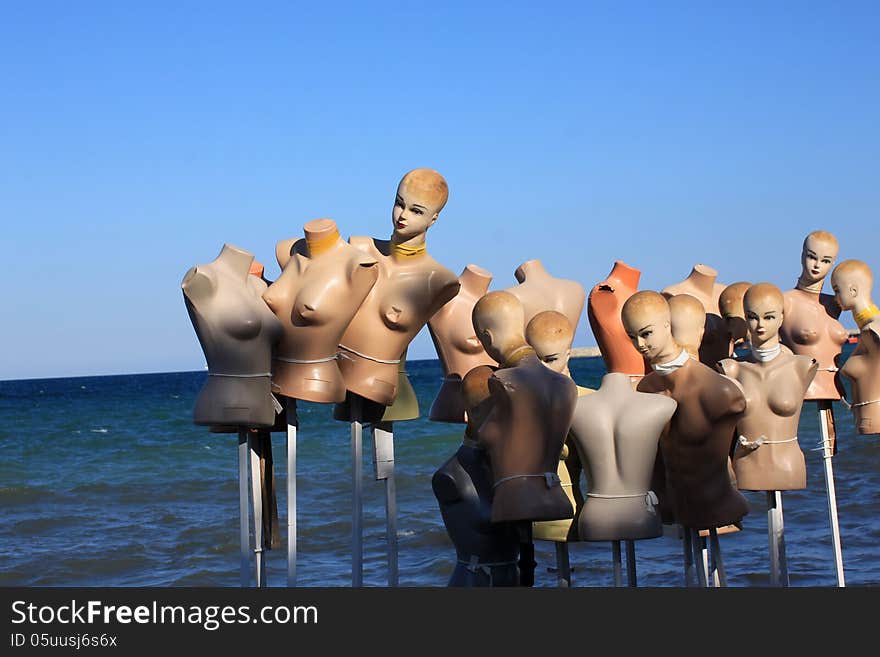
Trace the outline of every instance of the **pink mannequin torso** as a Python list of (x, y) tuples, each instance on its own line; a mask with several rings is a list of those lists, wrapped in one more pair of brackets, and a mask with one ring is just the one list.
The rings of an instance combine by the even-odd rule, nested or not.
[(586, 293), (582, 285), (575, 281), (553, 277), (544, 268), (540, 260), (534, 259), (525, 262), (516, 269), (515, 276), (520, 284), (505, 290), (518, 298), (523, 305), (526, 326), (537, 313), (547, 310), (555, 310), (565, 315), (575, 331), (585, 304)]

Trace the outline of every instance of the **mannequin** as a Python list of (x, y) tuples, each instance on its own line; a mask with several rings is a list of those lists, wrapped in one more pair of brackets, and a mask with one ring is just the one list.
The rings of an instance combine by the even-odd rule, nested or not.
[(519, 299), (524, 309), (524, 327), (538, 313), (545, 310), (555, 310), (565, 315), (576, 331), (584, 306), (586, 293), (582, 285), (575, 281), (553, 277), (545, 270), (540, 260), (532, 259), (521, 264), (515, 271), (515, 277), (519, 284), (505, 290)]
[[(565, 316), (556, 311), (543, 311), (535, 316), (527, 325), (525, 335), (526, 341), (535, 351), (538, 358), (551, 370), (571, 378), (568, 366), (574, 334), (571, 324)], [(566, 542), (579, 540), (575, 520), (566, 519), (533, 523), (533, 535), (535, 539), (556, 542), (558, 580), (562, 586), (569, 586), (571, 581), (569, 559)], [(575, 518), (585, 502), (579, 485), (582, 467), (570, 433), (563, 447), (557, 471), (561, 484), (573, 507)], [(589, 395), (596, 391), (577, 385), (578, 396)]]
[(676, 410), (677, 402), (671, 397), (633, 391), (626, 373), (608, 373), (603, 378), (599, 390), (594, 394), (579, 398), (572, 422), (571, 434), (587, 473), (590, 490), (578, 517), (578, 530), (581, 539), (591, 541), (637, 540), (658, 537), (663, 533), (660, 514), (655, 510), (656, 498), (650, 489), (652, 473), (661, 433)]
[(732, 356), (737, 347), (744, 347), (748, 339), (748, 326), (745, 319), (743, 304), (743, 298), (747, 289), (752, 285), (748, 282), (738, 282), (729, 285), (723, 290), (719, 298), (719, 307), (730, 345), (728, 353)]
[(782, 352), (778, 332), (783, 320), (784, 297), (781, 291), (770, 283), (759, 283), (750, 287), (744, 297), (744, 310), (749, 329), (750, 354), (742, 360), (725, 359), (718, 364), (719, 371), (738, 381), (746, 394), (746, 410), (737, 424), (738, 439), (732, 456), (738, 487), (742, 490), (760, 490), (768, 492), (768, 527), (771, 562), (771, 583), (788, 586), (787, 561), (785, 557), (781, 491), (806, 488), (806, 468), (804, 456), (797, 442), (797, 432), (804, 395), (816, 373), (817, 363), (811, 358)]
[(662, 294), (668, 298), (680, 294), (687, 294), (693, 296), (701, 302), (706, 313), (704, 334), (699, 350), (699, 361), (712, 367), (719, 360), (729, 356), (729, 341), (727, 337), (725, 327), (721, 319), (719, 304), (719, 298), (726, 286), (717, 282), (717, 273), (715, 269), (703, 264), (696, 264), (686, 279), (662, 290)]
[(831, 280), (838, 304), (843, 310), (851, 311), (860, 331), (858, 345), (848, 358), (841, 370), (841, 375), (850, 382), (852, 394), (851, 410), (853, 414), (856, 428), (860, 434), (880, 434), (880, 312), (871, 297), (873, 278), (870, 269), (864, 262), (856, 260), (846, 260), (835, 267)]
[(194, 424), (206, 426), (242, 428), (269, 428), (275, 424), (275, 402), (270, 390), (270, 369), (273, 348), (282, 336), (282, 326), (260, 297), (267, 286), (249, 272), (254, 254), (225, 243), (216, 259), (210, 263), (193, 267), (185, 275), (181, 285), (187, 309), (208, 364), (209, 376), (195, 402)]
[(833, 296), (820, 293), (825, 280), (830, 271), (838, 252), (838, 243), (833, 235), (825, 231), (813, 231), (804, 240), (801, 258), (802, 272), (795, 288), (784, 293), (784, 319), (780, 332), (782, 342), (796, 354), (809, 356), (818, 360), (818, 371), (806, 395), (805, 400), (838, 400), (844, 391), (834, 381), (842, 348), (849, 334), (837, 319), (841, 311)]
[(444, 373), (443, 383), (430, 409), (429, 419), (433, 421), (464, 423), (465, 417), (461, 388), (464, 376), (471, 370), (481, 365), (494, 365), (494, 361), (488, 356), (478, 338), (474, 334), (471, 314), (476, 301), (486, 293), (492, 278), (489, 272), (473, 264), (468, 264), (459, 276), (460, 289), (457, 295), (440, 309), (428, 322), (428, 328)]
[(615, 261), (612, 269), (605, 280), (595, 285), (588, 296), (587, 312), (590, 325), (597, 342), (608, 372), (621, 372), (629, 375), (636, 383), (646, 373), (646, 363), (627, 337), (620, 318), (620, 312), (625, 301), (637, 291), (641, 272), (620, 261)]
[(668, 298), (672, 335), (676, 343), (683, 347), (687, 350), (690, 357), (699, 360), (699, 351), (705, 330), (706, 314), (703, 304), (694, 296), (687, 294), (678, 294)]
[(484, 420), (490, 407), (488, 380), (494, 371), (491, 367), (483, 365), (470, 370), (461, 383), (461, 392), (467, 411), (468, 419), (463, 441), (457, 452), (436, 471), (432, 479), (433, 492), (439, 504), (445, 527), (456, 549), (457, 563), (449, 581), (448, 586), (517, 586), (519, 579), (517, 566), (518, 536), (513, 526), (506, 523), (491, 523), (493, 480), (489, 462), (484, 447), (478, 442), (478, 429)]
[(277, 316), (284, 328), (284, 334), (273, 360), (273, 391), (291, 398), (323, 403), (344, 401), (346, 388), (337, 363), (337, 346), (349, 323), (376, 282), (379, 273), (377, 260), (345, 242), (340, 235), (336, 223), (330, 219), (316, 219), (304, 225), (305, 239), (290, 239), (279, 242), (276, 247), (276, 256), (283, 273), (264, 293), (262, 298)]
[(379, 262), (378, 280), (348, 326), (340, 342), (340, 367), (348, 392), (389, 407), (394, 401), (398, 391), (399, 364), (404, 351), (414, 337), (434, 314), (457, 294), (460, 286), (456, 276), (431, 257), (426, 250), (427, 229), (435, 223), (448, 198), (448, 187), (442, 175), (430, 169), (416, 169), (407, 173), (399, 183), (392, 212), (393, 235), (389, 241), (362, 237), (350, 237), (351, 244)]
[(571, 501), (563, 490), (558, 473), (560, 455), (569, 429), (578, 389), (571, 379), (546, 367), (524, 339), (524, 309), (516, 296), (504, 291), (486, 293), (475, 305), (472, 316), (475, 331), (486, 351), (502, 367), (489, 380), (491, 408), (479, 431), (480, 441), (486, 445), (494, 479), (492, 522), (515, 522), (520, 536), (520, 582), (529, 587), (534, 583), (534, 552), (532, 540), (532, 521), (572, 519), (574, 511)]
[(676, 518), (693, 540), (703, 528), (710, 530), (716, 562), (721, 563), (715, 527), (738, 523), (748, 512), (748, 505), (745, 499), (732, 485), (728, 471), (728, 455), (733, 439), (736, 423), (745, 408), (745, 397), (737, 383), (689, 357), (687, 351), (677, 344), (672, 336), (669, 304), (663, 296), (651, 291), (643, 291), (632, 296), (625, 304), (622, 313), (623, 323), (634, 345), (646, 358), (654, 370), (639, 383), (637, 391), (667, 395), (679, 404), (660, 442), (668, 492)]
[(780, 348), (778, 332), (783, 320), (784, 297), (775, 285), (759, 283), (750, 287), (744, 298), (744, 308), (748, 324), (751, 348), (749, 355), (741, 360), (725, 359), (718, 364), (719, 371), (740, 383), (746, 395), (746, 410), (737, 423), (737, 439), (733, 459), (738, 487), (742, 490), (772, 491), (779, 490), (798, 490), (806, 488), (806, 468), (804, 456), (796, 439), (803, 397), (815, 374), (818, 364), (810, 357), (784, 353)]

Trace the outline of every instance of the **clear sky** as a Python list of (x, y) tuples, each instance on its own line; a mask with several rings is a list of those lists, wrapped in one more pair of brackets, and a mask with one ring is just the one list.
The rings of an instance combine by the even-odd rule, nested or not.
[[(0, 222), (8, 273), (0, 279), (0, 379), (202, 369), (205, 363), (182, 300), (179, 281), (192, 265), (212, 261), (225, 241), (250, 251), (276, 276), (275, 241), (302, 234), (302, 224), (319, 217), (335, 218), (343, 234), (388, 238), (395, 187), (406, 170), (427, 166), (441, 171), (450, 183), (450, 202), (428, 234), (428, 251), (457, 274), (470, 262), (492, 271), (494, 290), (515, 285), (514, 270), (523, 261), (537, 257), (554, 276), (578, 280), (588, 289), (606, 275), (617, 258), (642, 270), (642, 289), (658, 289), (684, 278), (696, 262), (714, 266), (721, 282), (768, 280), (789, 289), (798, 277), (801, 239), (812, 229), (830, 229), (841, 241), (841, 258), (857, 257), (878, 268), (880, 239), (880, 2), (673, 3), (435, 2), (428, 3), (4, 2), (0, 24)], [(425, 330), (411, 346), (410, 359), (435, 356)], [(574, 344), (596, 344), (583, 316)]]

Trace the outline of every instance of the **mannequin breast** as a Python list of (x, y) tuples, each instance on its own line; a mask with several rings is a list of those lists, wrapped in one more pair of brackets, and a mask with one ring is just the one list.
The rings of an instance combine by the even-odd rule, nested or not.
[[(746, 445), (737, 440), (732, 460), (738, 488), (744, 490), (798, 490), (806, 487), (806, 468), (804, 456), (796, 439), (804, 393), (811, 377), (801, 357), (782, 353), (769, 363), (722, 361), (721, 368), (741, 384), (746, 397), (746, 410), (737, 424), (736, 433), (750, 443)], [(768, 442), (755, 447), (753, 443), (760, 438)]]
[(805, 396), (806, 400), (832, 400), (840, 398), (841, 394), (835, 383), (835, 371), (837, 360), (848, 337), (848, 332), (838, 320), (828, 313), (828, 304), (822, 302), (820, 295), (795, 289), (784, 292), (784, 320), (779, 333), (783, 341), (795, 354), (813, 357), (817, 360), (819, 369)]
[(841, 375), (850, 382), (852, 394), (852, 412), (857, 431), (861, 434), (880, 434), (880, 329), (873, 323), (861, 330), (858, 344), (841, 369)]

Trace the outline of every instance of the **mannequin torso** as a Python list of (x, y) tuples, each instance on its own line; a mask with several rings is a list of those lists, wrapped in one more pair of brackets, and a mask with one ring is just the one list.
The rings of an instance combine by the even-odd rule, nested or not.
[(529, 260), (516, 269), (515, 276), (520, 284), (505, 290), (518, 298), (523, 306), (526, 326), (536, 314), (546, 310), (554, 310), (564, 314), (576, 331), (584, 305), (586, 293), (583, 287), (575, 281), (553, 277), (544, 268), (540, 260)]
[(618, 260), (606, 279), (594, 286), (589, 295), (587, 306), (588, 319), (606, 366), (607, 371), (625, 373), (636, 379), (644, 375), (646, 371), (646, 365), (643, 358), (633, 346), (626, 334), (620, 318), (621, 310), (625, 301), (637, 291), (640, 272)]

